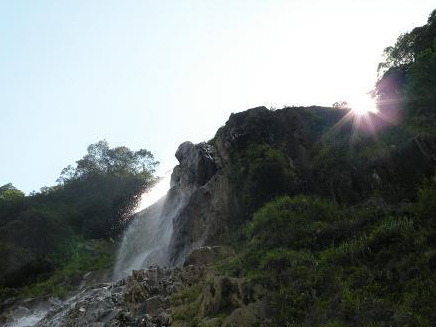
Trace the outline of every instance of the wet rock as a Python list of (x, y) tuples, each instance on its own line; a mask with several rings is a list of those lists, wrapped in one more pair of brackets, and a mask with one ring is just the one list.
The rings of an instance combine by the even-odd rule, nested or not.
[(18, 306), (12, 313), (13, 316), (17, 318), (20, 318), (25, 316), (30, 315), (31, 311), (27, 308), (23, 306)]
[(89, 272), (84, 275), (83, 276), (79, 285), (79, 289), (80, 289), (92, 286), (99, 283), (106, 283), (110, 281), (111, 279), (110, 280), (111, 271), (107, 269), (106, 270), (102, 270), (92, 271)]

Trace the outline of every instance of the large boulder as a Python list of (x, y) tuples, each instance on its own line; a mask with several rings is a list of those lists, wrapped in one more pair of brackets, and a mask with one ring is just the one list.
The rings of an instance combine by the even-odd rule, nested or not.
[(192, 142), (186, 141), (179, 146), (176, 152), (175, 156), (178, 160), (180, 164), (174, 168), (171, 180), (171, 185), (174, 186), (186, 185), (191, 186), (202, 186), (214, 175), (217, 169), (213, 156), (212, 146), (205, 143), (202, 143), (195, 145)]

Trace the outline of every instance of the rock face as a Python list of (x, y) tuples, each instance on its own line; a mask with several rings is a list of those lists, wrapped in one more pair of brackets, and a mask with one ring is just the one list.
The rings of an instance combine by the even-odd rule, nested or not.
[[(436, 138), (424, 135), (418, 136), (403, 144), (401, 148), (394, 147), (389, 151), (360, 166), (344, 166), (333, 172), (328, 171), (323, 180), (315, 173), (317, 169), (316, 157), (326, 131), (330, 131), (344, 115), (344, 111), (320, 107), (290, 108), (274, 111), (259, 107), (229, 116), (229, 120), (209, 143), (194, 144), (188, 141), (181, 144), (175, 154), (180, 164), (174, 168), (171, 178), (171, 187), (158, 214), (164, 213), (167, 222), (161, 231), (170, 231), (164, 248), (156, 250), (156, 258), (164, 258), (165, 269), (155, 266), (142, 270), (135, 270), (126, 278), (114, 283), (96, 283), (100, 274), (90, 274), (85, 277), (78, 293), (64, 302), (51, 302), (49, 307), (40, 307), (41, 311), (33, 311), (38, 307), (21, 303), (11, 309), (5, 317), (30, 317), (41, 326), (157, 326), (195, 324), (207, 326), (211, 325), (240, 326), (269, 325), (264, 296), (269, 293), (262, 288), (235, 277), (227, 277), (213, 271), (211, 264), (235, 255), (229, 246), (232, 223), (241, 211), (241, 187), (232, 177), (232, 166), (236, 158), (250, 146), (264, 144), (283, 153), (287, 164), (299, 178), (299, 191), (330, 196), (339, 202), (352, 202), (357, 199), (363, 199), (374, 190), (398, 183), (399, 189), (414, 188), (417, 181), (434, 173), (436, 162)], [(162, 239), (162, 236), (152, 236), (151, 238)], [(340, 129), (350, 128), (344, 125)]]
[(234, 208), (233, 190), (227, 177), (220, 166), (212, 145), (202, 143), (195, 145), (189, 142), (185, 142), (177, 149), (176, 156), (180, 163), (174, 168), (171, 180), (171, 189), (167, 197), (176, 197), (186, 199), (185, 204), (173, 221), (173, 234), (170, 247), (171, 266), (177, 266), (183, 264), (187, 256), (195, 249), (204, 245), (222, 245), (227, 243), (227, 219), (231, 216), (230, 208)]
[(188, 141), (181, 144), (174, 155), (178, 160), (180, 164), (174, 168), (171, 184), (174, 185), (187, 187), (190, 186), (202, 186), (214, 175), (217, 169), (212, 152), (212, 147), (204, 142), (196, 145)]
[(337, 123), (346, 115), (347, 111), (314, 106), (301, 108), (288, 108), (272, 111), (264, 107), (259, 107), (231, 115), (225, 125), (218, 130), (212, 141), (195, 145), (190, 142), (183, 142), (175, 154), (180, 163), (175, 167), (172, 175), (170, 196), (181, 197), (188, 195), (186, 203), (173, 221), (173, 233), (170, 250), (171, 265), (175, 266), (183, 264), (188, 256), (196, 249), (203, 246), (217, 246), (228, 245), (229, 232), (236, 217), (240, 214), (241, 204), (240, 193), (241, 187), (232, 178), (232, 166), (237, 158), (252, 145), (265, 144), (281, 151), (298, 178), (298, 192), (316, 194), (334, 199), (340, 203), (353, 203), (358, 202), (381, 189), (385, 194), (398, 192), (382, 189), (386, 186), (398, 185), (398, 190), (413, 190), (418, 182), (434, 173), (436, 162), (436, 138), (426, 135), (420, 135), (406, 142), (400, 147), (392, 146), (391, 150), (374, 157), (372, 161), (355, 164), (337, 162), (337, 166), (326, 170), (323, 177), (319, 173), (324, 163), (320, 163), (317, 158), (325, 138), (332, 132), (351, 136), (352, 123), (337, 127)]
[[(334, 125), (345, 113), (321, 107), (294, 108), (272, 111), (264, 107), (257, 107), (244, 112), (231, 115), (227, 123), (219, 130), (212, 141), (197, 144), (187, 141), (181, 144), (175, 154), (180, 164), (174, 168), (171, 176), (170, 189), (165, 199), (159, 204), (148, 210), (148, 214), (130, 226), (131, 237), (127, 242), (131, 247), (127, 247), (126, 257), (135, 254), (134, 261), (147, 265), (154, 264), (169, 267), (176, 267), (182, 265), (190, 253), (203, 246), (224, 246), (229, 244), (230, 231), (241, 210), (241, 187), (232, 176), (234, 163), (240, 154), (246, 151), (250, 146), (264, 144), (283, 152), (290, 167), (306, 180), (310, 180), (311, 175), (309, 171), (311, 150), (326, 127)], [(151, 254), (139, 254), (143, 239), (156, 240), (145, 247)], [(154, 227), (159, 227), (159, 233), (149, 236)], [(317, 121), (322, 122), (321, 127), (317, 126)], [(155, 219), (152, 223), (151, 215)], [(142, 221), (144, 228), (140, 227)], [(140, 261), (136, 259), (145, 257)]]
[(208, 143), (202, 143), (195, 145), (188, 141), (181, 144), (176, 153), (179, 164), (174, 168), (171, 180), (171, 189), (167, 197), (188, 199), (185, 204), (173, 221), (173, 234), (170, 247), (171, 261), (171, 266), (177, 266), (182, 264), (192, 251), (202, 246), (219, 246), (228, 244), (230, 224), (239, 213), (240, 204), (237, 196), (240, 188), (231, 178), (232, 156), (244, 150), (251, 144), (258, 144), (265, 143), (283, 150), (291, 164), (299, 168), (303, 172), (308, 161), (309, 151), (322, 132), (317, 130), (313, 126), (314, 117), (325, 124), (334, 125), (345, 113), (321, 107), (299, 108), (291, 108), (275, 111), (271, 111), (264, 107), (257, 107), (243, 112), (231, 115), (226, 125), (219, 129), (214, 139)]
[[(35, 305), (24, 304), (14, 308), (9, 317), (19, 318), (25, 317), (27, 321), (23, 320), (8, 321), (6, 325), (27, 324), (41, 326), (166, 326), (171, 323), (170, 308), (170, 296), (182, 288), (189, 286), (193, 283), (201, 280), (204, 273), (205, 267), (188, 266), (182, 269), (166, 270), (156, 267), (152, 267), (148, 269), (135, 271), (127, 278), (114, 283), (104, 283), (81, 289), (76, 295), (62, 302), (51, 302), (49, 311), (46, 306), (45, 311), (36, 312)], [(29, 314), (35, 314), (33, 322), (29, 321)], [(39, 306), (41, 308), (42, 301), (40, 301)]]

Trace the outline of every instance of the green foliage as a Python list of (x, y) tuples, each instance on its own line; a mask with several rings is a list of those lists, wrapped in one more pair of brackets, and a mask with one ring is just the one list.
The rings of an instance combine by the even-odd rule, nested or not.
[(101, 240), (97, 241), (76, 240), (70, 250), (72, 254), (70, 258), (65, 261), (61, 261), (59, 267), (52, 273), (48, 279), (30, 284), (23, 287), (19, 290), (20, 296), (32, 297), (48, 295), (65, 296), (67, 293), (75, 290), (80, 279), (86, 272), (105, 269), (110, 269), (113, 265), (115, 258), (115, 252), (117, 244), (113, 242)]
[(25, 196), (23, 192), (17, 189), (11, 184), (10, 183), (0, 187), (0, 199), (3, 201), (10, 202), (14, 202), (22, 200)]
[(1, 226), (11, 221), (14, 215), (22, 210), (24, 206), (25, 201), (25, 197), (24, 193), (17, 189), (10, 183), (0, 187), (0, 226)]
[(107, 175), (124, 175), (128, 174), (137, 175), (144, 174), (148, 175), (154, 172), (154, 167), (159, 163), (154, 160), (153, 155), (148, 151), (144, 149), (134, 152), (125, 146), (120, 147), (110, 148), (108, 142), (104, 140), (90, 145), (87, 149), (87, 154), (77, 162), (77, 168), (70, 166), (62, 170), (61, 175), (58, 181), (62, 183), (67, 183), (74, 180), (100, 174)]
[(198, 319), (199, 309), (201, 298), (200, 298), (202, 289), (201, 285), (192, 285), (194, 286), (187, 287), (176, 293), (172, 294), (170, 301), (172, 309), (172, 315), (173, 325), (177, 326), (179, 323), (187, 324), (191, 326), (198, 326)]
[(250, 215), (258, 208), (266, 202), (278, 196), (294, 192), (297, 185), (297, 176), (294, 171), (291, 163), (282, 151), (265, 144), (253, 145), (248, 147), (246, 151), (236, 157), (234, 161), (233, 172), (233, 177), (242, 188), (239, 195), (244, 208), (242, 211), (245, 217)]
[(436, 228), (436, 181), (428, 182), (419, 190), (418, 195), (418, 200), (415, 209), (419, 217), (423, 218), (425, 222), (429, 223), (432, 228)]
[(429, 236), (434, 236), (435, 229), (432, 223), (435, 199), (434, 184), (430, 184), (420, 190), (417, 204), (404, 210), (398, 209), (394, 211), (369, 203), (363, 207), (338, 207), (335, 203), (312, 196), (281, 197), (265, 205), (254, 214), (252, 221), (248, 223), (246, 238), (242, 245), (240, 256), (222, 267), (228, 273), (237, 274), (260, 283), (270, 291), (266, 297), (271, 310), (275, 325), (376, 325), (431, 325), (436, 322), (432, 310), (436, 305), (434, 276), (436, 268), (436, 248)]
[[(382, 75), (373, 92), (379, 102), (380, 115), (390, 122), (389, 126), (376, 115), (370, 116), (377, 134), (351, 133), (352, 123), (347, 123), (326, 131), (327, 121), (319, 112), (304, 111), (302, 115), (314, 140), (312, 148), (307, 148), (310, 167), (296, 168), (286, 155), (289, 151), (272, 137), (274, 129), (265, 128), (270, 122), (264, 120), (247, 129), (252, 134), (243, 137), (237, 153), (232, 154), (232, 177), (238, 188), (239, 203), (243, 205), (240, 221), (245, 227), (237, 227), (241, 237), (234, 243), (239, 255), (220, 263), (217, 267), (221, 274), (241, 277), (261, 285), (268, 291), (262, 300), (267, 303), (272, 325), (321, 326), (425, 326), (436, 325), (436, 280), (436, 184), (434, 179), (419, 186), (424, 178), (434, 174), (434, 136), (436, 124), (436, 9), (429, 17), (427, 24), (399, 37), (395, 45), (385, 50), (386, 59), (378, 68)], [(192, 298), (186, 321), (195, 317), (195, 303)], [(334, 105), (336, 115), (347, 105), (339, 102)]]
[(379, 71), (384, 73), (376, 85), (375, 94), (380, 97), (380, 108), (383, 112), (390, 109), (393, 101), (396, 103), (393, 107), (398, 111), (402, 106), (406, 105), (406, 116), (409, 125), (414, 126), (419, 125), (420, 127), (435, 132), (434, 128), (436, 121), (436, 114), (433, 112), (436, 104), (436, 97), (435, 93), (436, 87), (436, 10), (431, 13), (426, 24), (400, 36), (395, 45), (385, 49), (385, 61), (379, 64)]
[(395, 45), (387, 47), (384, 52), (385, 61), (379, 64), (379, 71), (381, 71), (395, 67), (406, 67), (413, 63), (421, 54), (430, 48), (434, 47), (436, 31), (436, 9), (429, 16), (427, 23), (423, 26), (415, 28), (410, 32), (399, 36)]
[[(125, 147), (109, 148), (107, 141), (101, 141), (88, 147), (88, 152), (77, 164), (75, 168), (70, 166), (63, 170), (57, 186), (41, 188), (40, 192), (26, 196), (10, 184), (0, 187), (0, 252), (4, 261), (0, 271), (0, 284), (10, 287), (19, 287), (38, 280), (40, 288), (45, 291), (52, 284), (56, 284), (65, 274), (59, 274), (61, 268), (68, 271), (71, 266), (64, 264), (75, 259), (77, 239), (103, 239), (116, 238), (123, 229), (145, 189), (154, 182), (153, 171), (157, 164), (150, 152), (143, 149), (135, 152)], [(99, 263), (97, 258), (86, 262), (81, 254), (78, 262), (86, 264), (88, 271), (93, 268), (93, 263)]]
[[(266, 205), (254, 214), (253, 220), (249, 223), (249, 238), (252, 240), (253, 246), (258, 245), (268, 249), (278, 247), (289, 247), (293, 249), (308, 249), (316, 247), (318, 243), (318, 235), (325, 227), (328, 223), (333, 222), (337, 219), (339, 211), (336, 205), (330, 202), (317, 198), (304, 196), (300, 196), (292, 198), (285, 196), (274, 201)], [(273, 234), (275, 238), (270, 238)]]
[[(425, 126), (429, 124), (433, 126), (436, 122), (436, 115), (435, 111), (436, 99), (436, 49), (425, 49), (417, 58), (408, 70), (408, 77), (407, 92), (410, 96), (410, 107), (416, 117), (415, 120), (421, 120), (420, 124)], [(429, 120), (426, 125), (425, 119)], [(435, 47), (436, 45), (436, 35), (435, 37)]]

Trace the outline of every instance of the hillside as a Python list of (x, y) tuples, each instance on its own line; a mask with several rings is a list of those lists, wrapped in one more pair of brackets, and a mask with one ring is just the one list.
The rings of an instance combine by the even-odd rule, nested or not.
[[(210, 141), (197, 144), (186, 141), (174, 153), (179, 163), (173, 170), (170, 189), (164, 199), (132, 219), (145, 224), (128, 233), (134, 242), (149, 237), (145, 232), (164, 231), (146, 225), (151, 215), (156, 215), (168, 234), (155, 236), (156, 242), (146, 250), (133, 245), (134, 257), (146, 253), (142, 264), (149, 266), (114, 281), (105, 280), (94, 270), (111, 269), (115, 251), (106, 246), (119, 240), (124, 227), (114, 224), (123, 219), (128, 220), (140, 194), (153, 183), (154, 158), (146, 151), (117, 153), (104, 146), (106, 156), (99, 155), (97, 143), (58, 187), (27, 197), (11, 186), (1, 188), (0, 206), (11, 212), (2, 211), (0, 232), (2, 267), (2, 324), (8, 324), (15, 318), (30, 316), (44, 308), (39, 326), (84, 326), (95, 325), (118, 326), (168, 325), (181, 326), (277, 326), (435, 326), (436, 320), (436, 142), (436, 14), (434, 10), (425, 25), (399, 37), (398, 42), (385, 50), (386, 60), (380, 64), (380, 77), (372, 93), (377, 104), (378, 112), (358, 113), (344, 105), (332, 107), (289, 107), (275, 110), (259, 107), (233, 114)], [(93, 270), (96, 279), (87, 281), (83, 274)], [(95, 263), (100, 251), (108, 257), (102, 263)], [(52, 286), (60, 283), (69, 287), (60, 291)], [(37, 243), (40, 237), (53, 243)], [(32, 239), (38, 227), (38, 239)]]

